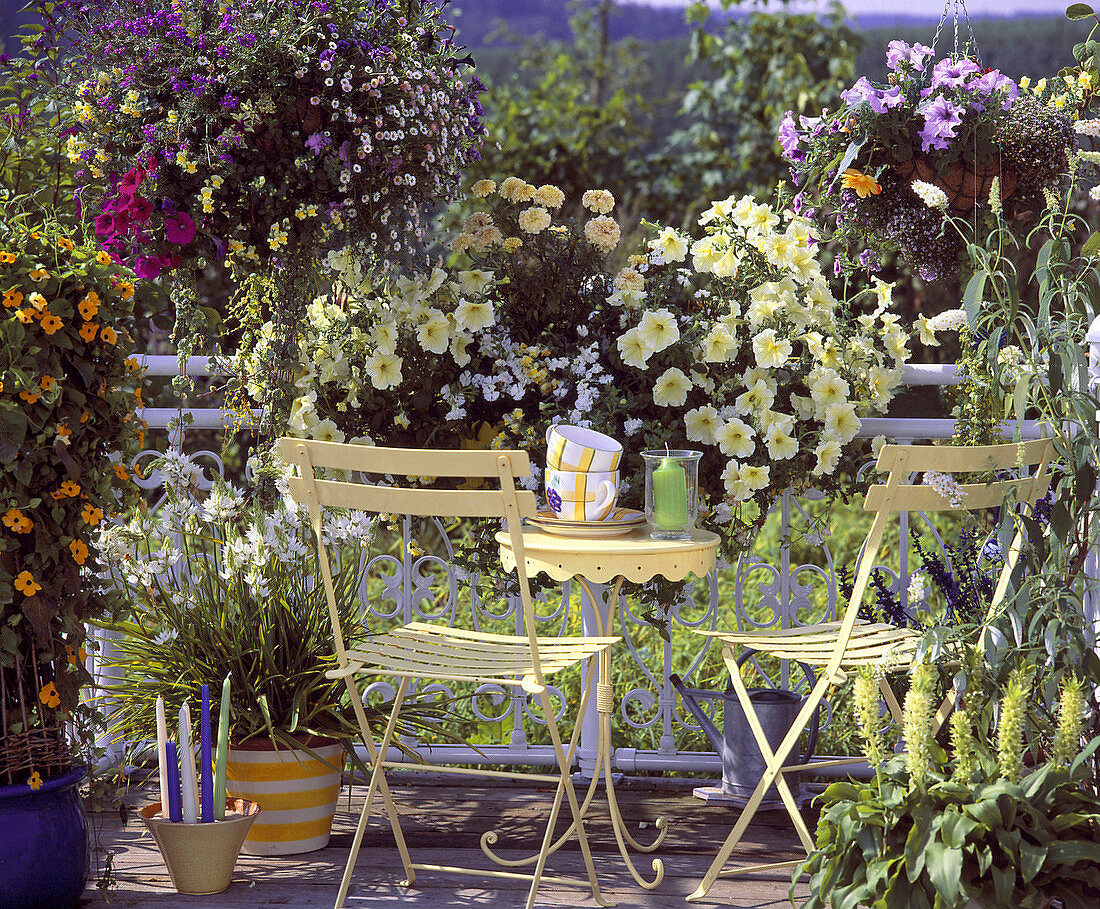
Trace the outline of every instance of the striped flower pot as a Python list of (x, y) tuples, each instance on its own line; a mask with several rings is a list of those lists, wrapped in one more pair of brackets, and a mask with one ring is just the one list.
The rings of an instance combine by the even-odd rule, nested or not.
[(227, 764), (227, 792), (230, 796), (257, 802), (263, 809), (248, 833), (242, 851), (254, 855), (277, 855), (310, 852), (327, 846), (341, 784), (342, 769), (344, 758), (344, 746), (329, 739), (313, 738), (302, 741), (314, 752), (274, 745), (270, 739), (255, 739), (230, 747)]

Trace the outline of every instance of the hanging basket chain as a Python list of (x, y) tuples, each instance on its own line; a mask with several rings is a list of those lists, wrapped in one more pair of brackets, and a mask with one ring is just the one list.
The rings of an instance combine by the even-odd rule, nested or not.
[(953, 34), (953, 54), (952, 59), (960, 60), (959, 39), (959, 27), (960, 11), (966, 30), (968, 38), (966, 48), (966, 55), (981, 67), (982, 61), (964, 0), (946, 0), (942, 15), (931, 43), (933, 60), (936, 46), (947, 20), (950, 12), (952, 16)]

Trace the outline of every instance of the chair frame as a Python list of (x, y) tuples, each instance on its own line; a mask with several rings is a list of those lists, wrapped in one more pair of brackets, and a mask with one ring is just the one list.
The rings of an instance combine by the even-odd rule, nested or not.
[[(886, 482), (869, 487), (863, 509), (876, 513), (859, 555), (857, 575), (842, 620), (790, 629), (767, 629), (749, 633), (699, 632), (724, 641), (722, 655), (731, 675), (731, 682), (767, 765), (763, 775), (697, 889), (686, 898), (690, 901), (701, 900), (719, 877), (796, 867), (799, 861), (747, 865), (727, 870), (723, 867), (740, 841), (773, 782), (808, 856), (816, 847), (784, 775), (857, 763), (863, 758), (848, 758), (787, 765), (803, 729), (831, 686), (845, 681), (848, 671), (867, 665), (887, 665), (894, 671), (908, 668), (920, 638), (914, 631), (858, 621), (858, 611), (870, 579), (888, 520), (897, 512), (972, 511), (1012, 504), (1021, 505), (1026, 514), (1047, 491), (1050, 479), (1048, 469), (1053, 450), (1051, 439), (1033, 441), (984, 446), (884, 445), (875, 466), (879, 472), (889, 472)], [(777, 748), (772, 749), (757, 716), (737, 662), (736, 646), (822, 667), (795, 720)], [(1031, 474), (960, 486), (962, 498), (954, 504), (933, 487), (906, 482), (917, 472), (980, 473), (987, 471), (1007, 471), (1031, 467)], [(1022, 522), (1008, 551), (985, 620), (992, 618), (1004, 598), (1024, 544), (1024, 528)], [(900, 728), (902, 709), (884, 675), (879, 685), (884, 701)], [(939, 730), (954, 707), (954, 689), (949, 691), (934, 719), (934, 732)]]
[[(546, 674), (586, 661), (578, 716), (585, 711), (600, 653), (619, 639), (612, 637), (539, 638), (524, 556), (522, 519), (536, 514), (535, 494), (516, 489), (515, 478), (530, 475), (530, 459), (524, 451), (457, 451), (400, 449), (284, 438), (278, 444), (283, 459), (298, 468), (299, 476), (290, 478), (290, 494), (308, 508), (316, 539), (338, 663), (326, 676), (344, 679), (371, 767), (370, 781), (334, 907), (340, 909), (344, 903), (375, 795), (381, 795), (406, 876), (403, 885), (412, 886), (418, 871), (530, 880), (526, 909), (532, 908), (541, 881), (589, 889), (598, 905), (613, 906), (602, 894), (571, 775), (582, 726), (577, 722), (567, 742), (563, 741), (545, 681)], [(516, 559), (525, 635), (493, 635), (416, 622), (372, 638), (369, 653), (347, 649), (342, 635), (330, 564), (322, 538), (323, 510), (333, 507), (412, 515), (503, 519)], [(506, 859), (492, 851), (499, 835), (491, 830), (481, 835), (481, 851), (504, 870), (413, 862), (384, 769), (391, 766), (470, 776), (519, 779), (557, 784), (539, 853), (517, 859)], [(393, 761), (386, 759), (411, 681), (416, 678), (495, 684), (520, 688), (540, 701), (557, 760), (558, 774), (542, 774)], [(315, 478), (316, 468), (395, 477), (440, 477), (497, 480), (496, 488), (453, 489), (411, 488)], [(397, 676), (400, 680), (382, 740), (375, 744), (355, 678), (366, 673)], [(574, 832), (577, 837), (588, 879), (545, 876), (546, 861)], [(572, 820), (566, 832), (555, 839), (554, 834), (563, 800), (568, 803)], [(415, 641), (416, 651), (397, 649), (408, 641)], [(532, 871), (518, 870), (532, 864)]]

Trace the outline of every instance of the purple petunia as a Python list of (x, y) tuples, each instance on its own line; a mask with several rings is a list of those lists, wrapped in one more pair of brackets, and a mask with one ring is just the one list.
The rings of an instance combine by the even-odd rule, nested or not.
[(946, 149), (955, 135), (962, 118), (960, 111), (943, 96), (936, 98), (923, 109), (925, 124), (921, 131), (922, 151), (926, 154), (933, 149)]
[(797, 162), (804, 159), (805, 153), (799, 149), (800, 135), (794, 119), (794, 112), (788, 109), (781, 123), (778, 135), (778, 139), (783, 151), (784, 156), (791, 162)]
[(314, 132), (305, 142), (306, 146), (312, 150), (315, 155), (319, 155), (323, 149), (331, 145), (331, 138), (320, 132)]
[(894, 40), (889, 43), (887, 51), (887, 63), (889, 68), (895, 71), (903, 64), (908, 64), (919, 72), (924, 70), (924, 60), (933, 54), (933, 48), (918, 43), (911, 45), (899, 40)]

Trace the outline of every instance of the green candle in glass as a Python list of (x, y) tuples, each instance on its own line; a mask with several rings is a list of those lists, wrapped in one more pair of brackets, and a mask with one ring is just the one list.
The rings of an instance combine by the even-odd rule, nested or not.
[(654, 523), (657, 528), (663, 530), (681, 530), (687, 522), (689, 514), (688, 507), (686, 472), (674, 457), (664, 457), (653, 471), (652, 476), (654, 500)]
[(640, 452), (646, 466), (645, 484), (645, 499), (646, 519), (650, 526), (650, 537), (661, 540), (686, 540), (691, 538), (696, 519), (698, 463), (701, 456), (699, 451), (666, 449)]

